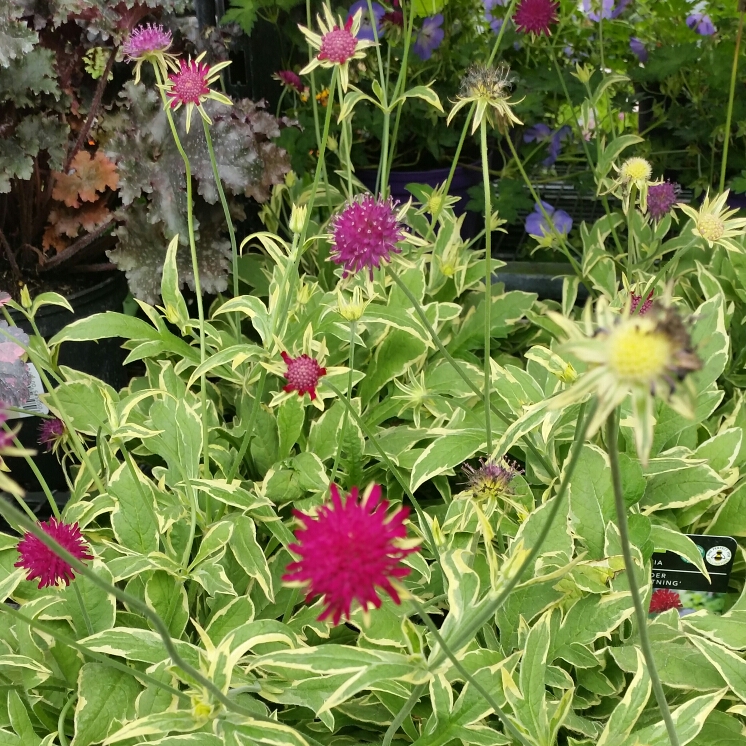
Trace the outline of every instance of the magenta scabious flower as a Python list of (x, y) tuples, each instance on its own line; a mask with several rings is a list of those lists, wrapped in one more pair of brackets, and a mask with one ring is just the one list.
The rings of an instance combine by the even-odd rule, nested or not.
[(649, 613), (655, 614), (664, 612), (670, 609), (678, 609), (682, 608), (681, 600), (678, 594), (674, 591), (666, 589), (655, 589), (652, 595), (649, 609)]
[(553, 0), (520, 0), (513, 19), (518, 32), (550, 36), (550, 26), (558, 22), (557, 11), (559, 4)]
[(298, 358), (292, 358), (289, 354), (283, 351), (281, 355), (287, 367), (285, 377), (288, 382), (284, 387), (284, 391), (288, 392), (297, 391), (301, 398), (307, 392), (312, 400), (316, 399), (316, 390), (320, 377), (326, 374), (326, 368), (320, 366), (316, 360), (303, 353)]
[[(552, 233), (552, 228), (548, 223), (538, 205), (535, 205), (534, 211), (527, 216), (525, 223), (525, 228), (526, 232), (533, 236), (540, 237), (546, 236)], [(542, 205), (556, 232), (562, 235), (567, 235), (572, 228), (573, 221), (570, 215), (562, 210), (557, 210), (548, 203), (542, 201)]]
[[(26, 532), (17, 547), (21, 559), (13, 565), (28, 570), (27, 580), (39, 579), (39, 588), (56, 585), (63, 580), (67, 586), (75, 577), (72, 567), (37, 537)], [(88, 547), (83, 538), (78, 523), (66, 524), (52, 517), (48, 522), (39, 523), (39, 527), (73, 556), (80, 560), (92, 560), (93, 556), (88, 553)]]
[(39, 438), (38, 440), (39, 444), (45, 446), (47, 452), (54, 450), (64, 437), (66, 432), (66, 428), (64, 422), (58, 418), (50, 418), (43, 420), (38, 429)]
[(382, 18), (382, 22), (386, 24), (400, 28), (403, 28), (404, 23), (403, 12), (400, 10), (394, 10), (385, 13)]
[(185, 61), (181, 59), (179, 71), (168, 76), (172, 86), (166, 91), (170, 101), (171, 108), (177, 108), (183, 104), (199, 105), (209, 95), (210, 89), (208, 81), (210, 69), (207, 64), (194, 60)]
[(678, 200), (680, 189), (679, 185), (667, 181), (662, 183), (653, 185), (648, 188), (647, 206), (649, 215), (655, 220), (659, 220), (669, 213)]
[(387, 515), (389, 504), (387, 500), (381, 500), (381, 487), (377, 484), (359, 500), (357, 487), (343, 501), (335, 484), (331, 484), (332, 503), (319, 507), (316, 519), (297, 511), (295, 515), (303, 526), (295, 532), (296, 543), (288, 547), (301, 558), (289, 564), (283, 580), (306, 586), (307, 598), (322, 596), (326, 606), (319, 619), (331, 618), (335, 626), (343, 617), (348, 619), (355, 600), (365, 610), (371, 606), (378, 608), (381, 604), (379, 589), (387, 594), (398, 604), (401, 598), (390, 580), (405, 578), (410, 569), (402, 565), (402, 560), (417, 549), (403, 545), (407, 533), (404, 522), (410, 511), (406, 508), (400, 508)]
[(431, 17), (425, 19), (412, 47), (412, 51), (420, 60), (425, 61), (430, 59), (434, 51), (438, 49), (444, 38), (445, 33), (441, 27), (445, 18), (439, 13)]
[(344, 266), (344, 276), (368, 268), (372, 279), (373, 269), (379, 267), (382, 260), (388, 260), (391, 253), (400, 251), (396, 244), (406, 236), (404, 226), (398, 221), (395, 211), (395, 205), (391, 199), (376, 198), (369, 194), (350, 202), (332, 221), (331, 228), (334, 252), (331, 257), (334, 262)]
[(630, 314), (644, 316), (649, 311), (653, 304), (654, 291), (651, 290), (649, 294), (640, 307), (642, 300), (642, 296), (634, 293), (630, 293)]
[(166, 52), (170, 48), (172, 41), (172, 34), (161, 25), (145, 24), (134, 29), (122, 47), (123, 54), (130, 61), (145, 58), (149, 55), (153, 55)]
[[(376, 35), (374, 32), (373, 25), (369, 16), (368, 0), (358, 0), (349, 8), (348, 15), (349, 18), (353, 18), (358, 11), (361, 11), (361, 15), (360, 28), (357, 34), (357, 38), (371, 41), (375, 41)], [(371, 5), (376, 23), (376, 32), (379, 39), (383, 37), (385, 30), (382, 24), (383, 18), (386, 13), (385, 8), (376, 2), (372, 2)]]
[(630, 49), (637, 57), (640, 62), (643, 63), (647, 62), (649, 55), (647, 49), (642, 41), (635, 37), (631, 37), (629, 43)]
[(303, 93), (304, 87), (300, 76), (292, 70), (282, 70), (275, 73), (273, 77), (281, 82), (286, 86), (295, 90), (300, 93)]

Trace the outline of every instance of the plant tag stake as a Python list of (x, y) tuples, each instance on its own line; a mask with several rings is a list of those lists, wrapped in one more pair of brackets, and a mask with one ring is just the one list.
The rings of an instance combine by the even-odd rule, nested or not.
[(39, 373), (33, 364), (29, 362), (25, 364), (29, 377), (28, 397), (22, 407), (20, 407), (28, 411), (24, 412), (7, 411), (7, 419), (15, 419), (29, 417), (33, 416), (32, 413), (41, 414), (47, 414), (49, 411), (48, 407), (41, 401), (40, 394), (44, 393), (44, 388)]
[(712, 593), (726, 593), (736, 553), (737, 544), (735, 538), (724, 536), (700, 535), (688, 535), (700, 551), (711, 579), (711, 584), (707, 579), (694, 565), (674, 552), (669, 551), (652, 554), (652, 583), (654, 589), (666, 589), (674, 591), (702, 591)]

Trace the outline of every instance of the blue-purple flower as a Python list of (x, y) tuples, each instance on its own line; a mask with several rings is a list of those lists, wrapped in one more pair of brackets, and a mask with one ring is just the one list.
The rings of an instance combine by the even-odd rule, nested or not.
[[(362, 39), (371, 41), (375, 41), (374, 31), (369, 11), (368, 0), (358, 0), (350, 6), (348, 13), (348, 17), (353, 18), (358, 11), (361, 11), (360, 28), (356, 35), (358, 39)], [(386, 11), (378, 2), (372, 2), (371, 5), (376, 22), (376, 28), (378, 39), (382, 38), (385, 30), (382, 21)]]
[(425, 19), (413, 45), (412, 50), (420, 59), (424, 61), (429, 60), (435, 50), (439, 47), (443, 40), (445, 34), (441, 27), (444, 20), (443, 15), (439, 13), (431, 17)]
[(571, 129), (568, 125), (564, 125), (553, 133), (550, 127), (543, 123), (538, 123), (528, 128), (523, 136), (524, 142), (541, 142), (549, 139), (548, 156), (541, 162), (544, 167), (551, 167), (556, 161), (562, 148), (562, 141), (566, 139), (571, 133)]
[(637, 57), (641, 63), (647, 62), (649, 54), (644, 44), (641, 40), (636, 37), (631, 37), (629, 43), (630, 49)]
[(562, 210), (557, 210), (547, 202), (542, 201), (542, 205), (549, 219), (549, 223), (537, 204), (534, 211), (527, 216), (525, 223), (525, 228), (526, 232), (535, 237), (540, 238), (549, 235), (553, 232), (552, 228), (558, 233), (562, 235), (567, 235), (572, 228), (573, 221), (570, 215)]
[(485, 20), (489, 23), (490, 27), (494, 33), (499, 33), (500, 30), (504, 22), (504, 18), (495, 15), (495, 7), (504, 7), (506, 4), (506, 0), (483, 0), (483, 3), (485, 11)]
[(607, 20), (613, 20), (619, 16), (629, 4), (630, 0), (600, 0), (600, 8), (599, 5), (599, 0), (583, 0), (583, 10), (591, 21), (597, 22), (602, 19)]
[(698, 34), (704, 36), (711, 36), (715, 34), (717, 30), (708, 14), (700, 12), (694, 12), (687, 17), (686, 22), (687, 26)]

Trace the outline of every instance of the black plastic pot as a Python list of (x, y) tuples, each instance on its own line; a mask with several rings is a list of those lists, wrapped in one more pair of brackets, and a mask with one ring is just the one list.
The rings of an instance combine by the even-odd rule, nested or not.
[[(553, 300), (561, 302), (562, 294), (563, 276), (574, 274), (572, 267), (569, 263), (539, 262), (508, 261), (505, 266), (496, 271), (494, 275), (494, 281), (504, 283), (506, 291), (518, 290), (537, 294), (540, 300)], [(584, 302), (588, 297), (588, 290), (580, 284), (577, 297), (577, 302)]]
[[(73, 313), (57, 306), (45, 306), (35, 315), (40, 334), (47, 340), (74, 321), (107, 311), (120, 311), (128, 290), (125, 276), (118, 272), (93, 287), (69, 296), (68, 300), (74, 309)], [(121, 348), (122, 339), (104, 339), (98, 342), (79, 342), (63, 344), (60, 349), (58, 360), (61, 364), (97, 377), (118, 390), (127, 384), (128, 376), (123, 364), (127, 352)], [(56, 456), (39, 448), (37, 442), (38, 430), (42, 417), (28, 417), (17, 420), (22, 426), (19, 438), (24, 447), (38, 449), (34, 460), (52, 490), (65, 490), (67, 486), (63, 473)], [(23, 458), (7, 458), (6, 461), (11, 470), (11, 476), (29, 492), (40, 490), (36, 477)], [(16, 323), (29, 334), (33, 333), (31, 327), (20, 314), (12, 313)]]
[[(262, 18), (257, 18), (250, 36), (243, 34), (233, 40), (229, 49), (229, 56), (232, 63), (222, 74), (227, 93), (235, 98), (248, 98), (254, 101), (267, 100), (270, 111), (275, 109), (282, 90), (280, 84), (272, 78), (273, 74), (282, 68), (282, 41), (275, 26)], [(223, 0), (194, 0), (194, 7), (200, 32), (209, 27), (217, 27), (225, 13), (227, 3)]]

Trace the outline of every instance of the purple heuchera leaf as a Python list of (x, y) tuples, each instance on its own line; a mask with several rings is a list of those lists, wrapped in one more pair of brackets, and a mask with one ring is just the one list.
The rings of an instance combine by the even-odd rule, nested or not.
[[(372, 41), (376, 40), (370, 16), (368, 4), (368, 0), (358, 0), (354, 4), (350, 6), (348, 13), (348, 17), (353, 17), (360, 10), (362, 11), (360, 28), (357, 34), (357, 38)], [(385, 30), (381, 22), (386, 11), (378, 2), (372, 2), (371, 5), (376, 22), (377, 35), (379, 39), (383, 37)]]
[[(538, 205), (536, 205), (534, 211), (527, 216), (525, 223), (525, 229), (530, 235), (540, 237), (548, 235), (552, 232), (551, 228), (541, 211)], [(573, 221), (570, 215), (562, 210), (557, 210), (547, 202), (542, 201), (542, 205), (556, 231), (561, 234), (567, 235), (572, 228)]]
[(630, 48), (635, 55), (636, 55), (641, 63), (645, 63), (648, 59), (648, 52), (645, 46), (641, 40), (635, 37), (631, 37), (629, 43)]
[(708, 14), (700, 12), (694, 12), (687, 17), (686, 21), (686, 25), (700, 35), (706, 36), (710, 36), (715, 34), (717, 30)]
[(439, 13), (431, 17), (425, 19), (412, 47), (412, 51), (423, 61), (429, 60), (435, 50), (439, 47), (443, 40), (445, 34), (441, 27), (444, 20), (443, 15)]

